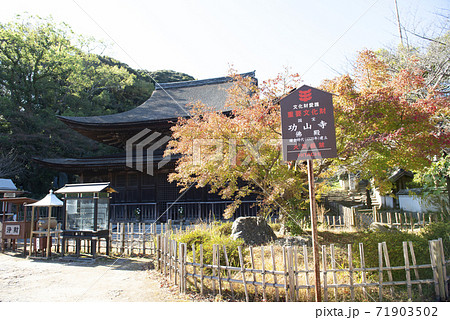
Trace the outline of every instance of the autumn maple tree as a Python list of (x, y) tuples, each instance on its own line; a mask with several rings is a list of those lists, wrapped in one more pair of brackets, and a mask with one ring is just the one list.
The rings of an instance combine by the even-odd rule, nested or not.
[(388, 178), (394, 169), (401, 168), (413, 171), (421, 171), (430, 166), (433, 157), (439, 155), (443, 147), (449, 146), (449, 131), (441, 125), (449, 116), (449, 99), (436, 91), (436, 87), (428, 85), (424, 79), (424, 74), (412, 56), (406, 67), (393, 72), (388, 63), (380, 58), (372, 51), (366, 50), (359, 53), (353, 74), (344, 76), (324, 82), (323, 89), (335, 94), (334, 101), (339, 159), (337, 163), (351, 172), (359, 173), (361, 179), (371, 179), (380, 191), (389, 192), (392, 186)]
[[(169, 144), (168, 153), (181, 155), (181, 159), (177, 162), (175, 172), (169, 175), (169, 181), (176, 181), (185, 188), (189, 188), (193, 183), (197, 187), (211, 186), (211, 192), (216, 192), (226, 199), (232, 199), (233, 203), (226, 208), (224, 216), (229, 219), (245, 197), (256, 197), (260, 202), (260, 214), (268, 214), (275, 209), (283, 216), (291, 220), (307, 212), (307, 175), (304, 163), (287, 163), (282, 159), (281, 144), (281, 125), (279, 99), (299, 85), (299, 75), (290, 75), (286, 72), (271, 80), (262, 83), (258, 86), (254, 78), (231, 74), (232, 84), (228, 91), (228, 99), (224, 109), (229, 112), (218, 112), (201, 103), (194, 104), (190, 118), (180, 118), (172, 129), (174, 138)], [(316, 170), (321, 171), (326, 164), (318, 165)]]

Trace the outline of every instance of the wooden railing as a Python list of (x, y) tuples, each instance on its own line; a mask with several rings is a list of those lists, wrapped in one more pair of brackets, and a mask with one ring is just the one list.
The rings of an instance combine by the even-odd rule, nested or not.
[[(166, 208), (167, 219), (176, 220), (201, 220), (206, 221), (221, 220), (225, 209), (228, 205), (232, 203), (231, 201), (211, 201), (209, 202), (171, 202), (167, 203)], [(243, 201), (234, 214), (234, 218), (245, 216), (256, 216), (258, 209), (256, 201)]]
[[(129, 222), (144, 221), (149, 222), (175, 220), (199, 220), (206, 221), (221, 220), (225, 209), (232, 201), (216, 201), (198, 202), (181, 201), (175, 202), (156, 203), (152, 202), (148, 203), (123, 203), (111, 204), (111, 222)], [(256, 216), (258, 210), (257, 201), (243, 201), (232, 218), (243, 216)]]
[(122, 221), (127, 222), (136, 221), (156, 221), (159, 217), (156, 203), (151, 202), (149, 203), (124, 203), (112, 204), (110, 205), (111, 215), (111, 222), (118, 222)]

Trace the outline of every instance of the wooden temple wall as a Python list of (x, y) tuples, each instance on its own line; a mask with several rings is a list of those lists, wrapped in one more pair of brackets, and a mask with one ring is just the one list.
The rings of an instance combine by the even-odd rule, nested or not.
[[(170, 170), (156, 172), (153, 176), (134, 170), (111, 170), (107, 172), (98, 172), (88, 171), (83, 173), (82, 178), (84, 183), (109, 181), (117, 193), (112, 194), (111, 205), (111, 222), (151, 221), (186, 220), (198, 220), (209, 221), (222, 219), (222, 215), (225, 208), (232, 201), (225, 201), (215, 194), (209, 193), (207, 188), (198, 188), (194, 186), (184, 193), (180, 193), (180, 188), (173, 183), (167, 181)], [(236, 213), (234, 218), (242, 216), (255, 216), (257, 212), (256, 200), (246, 199)]]

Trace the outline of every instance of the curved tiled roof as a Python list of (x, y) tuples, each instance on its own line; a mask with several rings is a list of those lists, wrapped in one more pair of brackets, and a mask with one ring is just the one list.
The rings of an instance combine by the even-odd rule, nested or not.
[[(190, 105), (199, 101), (210, 107), (214, 107), (218, 111), (225, 111), (225, 104), (227, 97), (227, 90), (230, 86), (230, 76), (210, 79), (178, 82), (157, 84), (150, 98), (141, 105), (131, 110), (116, 114), (99, 116), (83, 117), (69, 117), (61, 116), (58, 118), (67, 123), (72, 123), (90, 125), (102, 125), (121, 124), (159, 121), (181, 117), (189, 116)], [(247, 73), (241, 75), (245, 77), (249, 76), (255, 78), (255, 71)]]

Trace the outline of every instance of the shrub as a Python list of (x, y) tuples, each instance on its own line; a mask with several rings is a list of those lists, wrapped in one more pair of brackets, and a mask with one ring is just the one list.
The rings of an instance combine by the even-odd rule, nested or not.
[(226, 222), (214, 227), (215, 232), (222, 236), (230, 236), (232, 232), (232, 222)]
[(192, 246), (194, 243), (196, 247), (200, 244), (204, 244), (207, 240), (211, 238), (210, 231), (211, 230), (205, 229), (195, 229), (190, 231), (181, 233), (175, 235), (175, 239), (179, 242), (184, 243), (187, 245), (187, 250), (190, 251), (192, 250)]
[(270, 226), (274, 232), (279, 232), (281, 229), (281, 224), (279, 223), (269, 223)]
[[(377, 232), (369, 231), (360, 234), (355, 240), (355, 242), (352, 247), (355, 265), (360, 267), (359, 248), (359, 242), (364, 244), (365, 261), (366, 267), (378, 267), (379, 263), (378, 250), (378, 243), (386, 242), (391, 266), (404, 266), (405, 264), (403, 250), (403, 241), (412, 241), (417, 264), (430, 264), (430, 256), (428, 246), (428, 241), (419, 235), (405, 232)], [(405, 280), (405, 270), (400, 270), (398, 271), (392, 271), (393, 279), (396, 280)], [(430, 276), (429, 270), (421, 269), (422, 276)], [(383, 256), (383, 265), (386, 266), (385, 260)], [(410, 264), (412, 263), (410, 257)]]
[(220, 261), (222, 265), (226, 265), (226, 263), (223, 252), (223, 246), (226, 246), (228, 261), (231, 266), (240, 266), (238, 247), (244, 244), (241, 239), (233, 240), (227, 233), (231, 233), (231, 223), (226, 223), (210, 228), (207, 227), (190, 231), (175, 235), (174, 238), (179, 242), (187, 244), (187, 253), (190, 258), (192, 258), (192, 245), (195, 244), (195, 250), (196, 262), (198, 262), (200, 258), (200, 244), (203, 244), (203, 264), (212, 264), (213, 260), (213, 245), (215, 244), (219, 245), (220, 255)]
[(293, 212), (286, 216), (285, 219), (285, 228), (288, 233), (293, 236), (301, 235), (303, 232), (302, 224), (302, 220), (307, 214), (307, 212), (298, 210), (298, 211)]
[(447, 259), (450, 258), (450, 224), (445, 222), (435, 222), (430, 224), (425, 227), (421, 234), (424, 239), (429, 240), (434, 240), (442, 238), (444, 250), (444, 254)]

